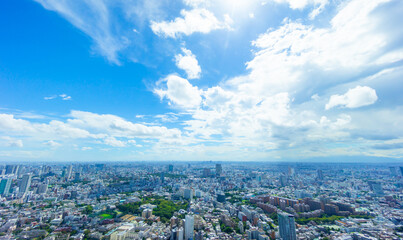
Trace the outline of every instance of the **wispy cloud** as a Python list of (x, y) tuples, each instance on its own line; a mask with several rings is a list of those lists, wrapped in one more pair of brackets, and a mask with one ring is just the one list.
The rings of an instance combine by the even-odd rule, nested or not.
[(35, 0), (48, 10), (56, 12), (68, 20), (68, 21), (93, 39), (95, 43), (94, 47), (96, 51), (107, 58), (111, 62), (116, 64), (120, 63), (118, 55), (118, 52), (126, 47), (129, 41), (127, 38), (121, 37), (115, 32), (111, 22), (110, 8), (108, 7), (107, 2), (103, 0), (95, 1), (70, 1), (48, 0)]
[(58, 95), (53, 95), (48, 97), (44, 97), (44, 100), (51, 100), (59, 98), (61, 98), (61, 100), (72, 100), (72, 97), (66, 94), (62, 94)]

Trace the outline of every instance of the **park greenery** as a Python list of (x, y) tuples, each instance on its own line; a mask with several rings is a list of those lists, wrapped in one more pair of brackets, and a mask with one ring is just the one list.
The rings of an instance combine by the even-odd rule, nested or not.
[(174, 212), (178, 211), (181, 209), (187, 209), (189, 202), (183, 202), (179, 201), (175, 202), (170, 200), (167, 200), (161, 197), (156, 197), (150, 198), (150, 197), (144, 199), (140, 202), (127, 203), (116, 206), (122, 213), (127, 214), (133, 214), (137, 215), (141, 214), (140, 206), (148, 203), (158, 206), (152, 210), (155, 216), (159, 216), (162, 222), (168, 222), (171, 217), (173, 216)]

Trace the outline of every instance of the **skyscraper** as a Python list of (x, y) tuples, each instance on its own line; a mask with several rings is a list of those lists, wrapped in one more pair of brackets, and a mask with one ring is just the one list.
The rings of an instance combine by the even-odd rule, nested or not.
[(67, 176), (66, 177), (68, 181), (70, 179), (72, 174), (72, 170), (73, 166), (71, 164), (68, 168), (67, 172)]
[(397, 176), (397, 174), (396, 167), (389, 167), (390, 171), (392, 176)]
[(15, 169), (15, 165), (6, 165), (6, 166), (5, 170), (6, 168), (5, 174), (13, 174)]
[(22, 195), (26, 194), (28, 192), (31, 182), (31, 180), (32, 176), (27, 174), (25, 174), (22, 179), (20, 185), (19, 194)]
[(194, 229), (194, 216), (192, 215), (186, 215), (185, 220), (185, 238), (186, 240), (193, 239)]
[(323, 172), (321, 169), (318, 169), (317, 172), (317, 177), (319, 180), (323, 180), (324, 179)]
[(171, 163), (168, 167), (168, 171), (171, 172), (173, 172), (173, 165)]
[(285, 175), (281, 175), (279, 181), (280, 179), (280, 186), (283, 187), (287, 186), (288, 182), (288, 180), (286, 176)]
[(222, 165), (220, 164), (216, 164), (216, 175), (219, 176), (221, 175), (222, 171)]
[(11, 179), (2, 179), (0, 183), (0, 194), (3, 196), (8, 196), (8, 194), (9, 194), (12, 181)]
[(280, 235), (283, 240), (295, 240), (297, 239), (296, 235), (295, 220), (293, 215), (286, 213), (279, 213), (278, 215), (278, 219), (279, 225)]

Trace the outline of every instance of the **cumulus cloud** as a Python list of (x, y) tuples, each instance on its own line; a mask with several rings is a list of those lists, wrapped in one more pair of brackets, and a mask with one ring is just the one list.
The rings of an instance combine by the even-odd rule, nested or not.
[(104, 143), (107, 145), (109, 145), (115, 147), (125, 147), (126, 145), (126, 143), (122, 141), (115, 139), (117, 138), (112, 137), (108, 137), (104, 139)]
[(196, 108), (200, 105), (202, 99), (198, 88), (190, 84), (187, 80), (176, 75), (168, 75), (163, 81), (166, 85), (165, 89), (159, 88), (155, 89), (154, 91), (161, 99), (166, 98), (168, 99), (170, 104), (172, 104), (181, 108), (189, 109)]
[(325, 109), (328, 110), (332, 108), (337, 106), (341, 106), (349, 108), (356, 108), (364, 106), (370, 105), (376, 102), (378, 98), (375, 90), (369, 87), (365, 86), (358, 86), (356, 87), (348, 90), (345, 94), (341, 95), (332, 95), (330, 98), (329, 102), (326, 104)]
[[(154, 139), (160, 141), (166, 139), (177, 139), (181, 138), (181, 131), (178, 129), (171, 129), (161, 126), (149, 126), (142, 124), (134, 123), (117, 116), (109, 114), (98, 114), (89, 112), (77, 111), (71, 111), (69, 118), (64, 121), (52, 120), (48, 123), (38, 122), (15, 118), (12, 114), (0, 114), (0, 133), (6, 134), (11, 136), (28, 137), (31, 143), (36, 141), (52, 147), (60, 146), (64, 142), (71, 140), (98, 143), (116, 147), (124, 147), (128, 144), (134, 145), (136, 142), (133, 138), (150, 139)], [(9, 146), (22, 146), (22, 141), (8, 138)]]
[(200, 78), (201, 71), (201, 67), (199, 65), (195, 55), (189, 50), (185, 48), (182, 48), (183, 54), (178, 54), (175, 56), (176, 66), (181, 69), (185, 71), (188, 79), (195, 79)]
[(214, 30), (221, 29), (230, 29), (229, 22), (230, 24), (231, 20), (227, 15), (224, 21), (222, 22), (217, 19), (212, 12), (206, 9), (200, 8), (202, 9), (196, 8), (191, 10), (181, 10), (180, 14), (183, 17), (178, 17), (171, 21), (164, 21), (160, 22), (152, 21), (151, 24), (151, 28), (154, 33), (160, 36), (176, 38), (182, 35), (190, 35), (194, 33), (208, 33)]

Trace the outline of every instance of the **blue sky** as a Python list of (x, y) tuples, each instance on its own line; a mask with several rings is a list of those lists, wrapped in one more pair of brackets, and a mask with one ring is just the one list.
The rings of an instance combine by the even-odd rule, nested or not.
[(104, 0), (67, 1), (54, 0), (16, 1), (6, 0), (0, 5), (0, 158), (6, 161), (44, 160), (49, 161), (210, 160), (258, 160), (267, 161), (325, 159), (390, 159), (401, 162), (403, 150), (403, 80), (403, 31), (400, 25), (403, 3), (398, 0), (247, 0), (190, 0), (176, 1), (158, 0), (116, 1)]

